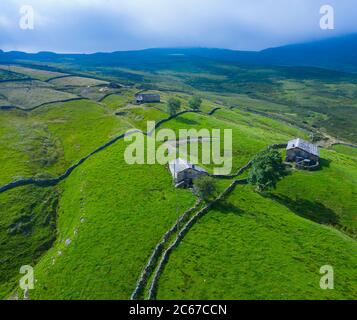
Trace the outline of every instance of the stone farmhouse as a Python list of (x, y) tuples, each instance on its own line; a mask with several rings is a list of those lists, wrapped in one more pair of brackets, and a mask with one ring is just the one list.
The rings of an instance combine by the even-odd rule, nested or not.
[(319, 166), (320, 155), (319, 148), (315, 145), (300, 138), (289, 141), (288, 143), (286, 157), (286, 162), (295, 162), (299, 166), (308, 168), (309, 167), (314, 167)]
[(161, 102), (161, 98), (159, 94), (143, 94), (141, 93), (136, 95), (136, 103), (140, 104), (147, 103), (159, 103)]
[(169, 167), (171, 173), (176, 187), (179, 188), (192, 187), (194, 179), (201, 175), (208, 175), (207, 171), (200, 167), (192, 164), (189, 161), (179, 158), (171, 161), (170, 160)]

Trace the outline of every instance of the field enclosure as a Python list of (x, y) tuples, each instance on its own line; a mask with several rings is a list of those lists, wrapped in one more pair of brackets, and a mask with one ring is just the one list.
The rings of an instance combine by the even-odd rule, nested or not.
[[(355, 107), (354, 85), (324, 83), (323, 90), (309, 102), (317, 83), (297, 78), (286, 80), (279, 74), (279, 82), (256, 80), (257, 74), (272, 77), (271, 70), (236, 67), (249, 81), (244, 83), (231, 73), (222, 75), (223, 65), (213, 66), (210, 60), (208, 71), (191, 66), (192, 70), (150, 70), (150, 64), (144, 70), (105, 68), (91, 70), (94, 75), (71, 73), (67, 64), (64, 69), (13, 65), (0, 67), (0, 188), (13, 182), (33, 180), (29, 184), (0, 191), (0, 298), (16, 296), (19, 266), (26, 264), (34, 265), (37, 282), (35, 290), (29, 293), (31, 299), (130, 299), (149, 259), (167, 232), (177, 225), (159, 253), (160, 259), (190, 219), (205, 206), (190, 189), (175, 189), (168, 167), (164, 165), (128, 165), (123, 155), (129, 143), (124, 142), (124, 133), (134, 129), (146, 130), (147, 121), (160, 121), (159, 129), (171, 129), (178, 133), (180, 129), (231, 129), (233, 134), (233, 173), (244, 167), (255, 155), (273, 144), (284, 144), (297, 137), (308, 139), (321, 135), (322, 166), (319, 171), (311, 172), (291, 169), (274, 190), (259, 193), (253, 186), (243, 183), (235, 186), (225, 198), (217, 202), (195, 222), (168, 256), (167, 263), (159, 273), (155, 299), (356, 299), (357, 231), (357, 156), (354, 147), (340, 144), (330, 147), (329, 140), (338, 142), (338, 138), (330, 136), (334, 129), (328, 130), (332, 120), (328, 114), (316, 109), (326, 103), (330, 113), (342, 99), (349, 108)], [(336, 290), (322, 291), (319, 286), (320, 266), (332, 264), (336, 274)], [(135, 94), (143, 90), (160, 94), (162, 103), (134, 104)], [(166, 103), (171, 98), (178, 98), (185, 113), (169, 117)], [(249, 170), (240, 176), (217, 180), (218, 193), (222, 192), (237, 179), (245, 179)], [(160, 270), (156, 262), (140, 295), (140, 299), (147, 299), (155, 271)], [(189, 101), (194, 94), (203, 99), (200, 113), (190, 110)], [(127, 81), (140, 80), (127, 86), (111, 84), (121, 82), (127, 73), (132, 74)], [(354, 138), (354, 131), (347, 128), (341, 136)], [(199, 164), (212, 174), (214, 165)], [(310, 103), (317, 103), (314, 111), (307, 111)], [(188, 210), (190, 214), (181, 221), (180, 217)], [(328, 95), (330, 89), (337, 94)]]

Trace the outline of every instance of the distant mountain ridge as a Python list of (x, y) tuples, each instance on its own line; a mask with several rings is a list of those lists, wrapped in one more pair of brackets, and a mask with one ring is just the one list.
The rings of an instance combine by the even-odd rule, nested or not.
[(267, 63), (283, 65), (291, 65), (300, 66), (298, 65), (311, 66), (333, 69), (348, 72), (357, 72), (357, 34), (307, 43), (302, 44), (298, 44), (263, 50), (259, 55), (260, 63)]
[(4, 52), (0, 49), (0, 62), (10, 62), (18, 60), (25, 61), (53, 61), (66, 59), (77, 59), (86, 64), (101, 65), (116, 65), (135, 64), (135, 58), (140, 58), (140, 63), (144, 64), (145, 62), (156, 63), (170, 63), (174, 61), (184, 62), (184, 60), (203, 58), (214, 60), (244, 64), (282, 66), (308, 66), (329, 69), (346, 72), (357, 73), (357, 34), (350, 35), (311, 42), (266, 49), (258, 52), (250, 51), (238, 51), (226, 49), (192, 48), (176, 48), (148, 49), (136, 51), (119, 51), (111, 53), (77, 54), (57, 54), (50, 52), (40, 52), (36, 54), (30, 54), (16, 51), (8, 52)]
[(266, 49), (261, 51), (238, 51), (223, 49), (206, 49), (202, 48), (184, 49), (178, 49), (174, 50), (183, 53), (188, 51), (194, 55), (223, 61), (236, 62), (244, 64), (291, 66), (308, 66), (329, 69), (346, 72), (357, 72), (357, 34), (354, 34), (346, 36), (333, 38), (311, 42)]

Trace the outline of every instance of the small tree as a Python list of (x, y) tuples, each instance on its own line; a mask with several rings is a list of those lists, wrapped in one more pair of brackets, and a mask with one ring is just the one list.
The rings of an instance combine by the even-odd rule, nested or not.
[(216, 181), (211, 177), (205, 175), (201, 175), (203, 176), (200, 176), (194, 180), (194, 188), (200, 197), (202, 199), (206, 202), (213, 200), (217, 193), (217, 188)]
[(196, 96), (192, 97), (189, 101), (189, 105), (192, 110), (196, 110), (196, 111), (200, 110), (202, 102), (202, 99), (200, 98), (201, 97)]
[(168, 112), (170, 115), (171, 116), (175, 115), (180, 109), (181, 107), (181, 101), (175, 98), (170, 98), (167, 103), (167, 106)]
[(258, 191), (263, 191), (272, 188), (276, 188), (277, 183), (285, 174), (285, 168), (283, 164), (281, 154), (277, 150), (269, 149), (257, 155), (253, 160), (251, 171), (249, 173), (248, 178), (248, 182), (256, 186)]

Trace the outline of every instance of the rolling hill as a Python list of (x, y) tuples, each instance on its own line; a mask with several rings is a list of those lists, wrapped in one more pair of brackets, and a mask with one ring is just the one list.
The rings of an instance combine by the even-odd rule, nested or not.
[(345, 72), (357, 73), (357, 33), (343, 36), (324, 39), (305, 43), (293, 44), (280, 47), (265, 49), (261, 51), (238, 51), (225, 49), (205, 48), (179, 48), (157, 49), (150, 49), (135, 51), (120, 51), (111, 53), (79, 54), (57, 54), (50, 52), (42, 52), (35, 54), (29, 54), (21, 52), (4, 52), (0, 50), (0, 61), (5, 62), (20, 60), (24, 62), (39, 61), (46, 63), (62, 62), (66, 58), (81, 61), (82, 64), (93, 65), (124, 65), (128, 66), (141, 65), (141, 70), (148, 64), (156, 64), (156, 67), (165, 67), (168, 62), (171, 66), (175, 61), (181, 61), (186, 58), (186, 63), (197, 57), (216, 60), (223, 62), (231, 62), (254, 65), (289, 66), (304, 66), (328, 69)]
[[(18, 289), (19, 267), (24, 264), (35, 266), (36, 288), (28, 294), (31, 299), (130, 299), (138, 284), (142, 284), (139, 299), (147, 299), (152, 285), (156, 283), (155, 299), (356, 299), (357, 231), (356, 209), (357, 197), (356, 153), (353, 145), (357, 140), (355, 124), (357, 103), (356, 89), (357, 79), (355, 74), (312, 67), (254, 66), (201, 55), (177, 55), (175, 49), (81, 56), (73, 55), (6, 53), (0, 54), (0, 134), (0, 161), (3, 169), (0, 175), (0, 298), (22, 296)], [(257, 192), (251, 185), (233, 183), (246, 177), (246, 172), (232, 178), (216, 178), (218, 190), (224, 197), (211, 206), (199, 203), (191, 190), (175, 190), (167, 166), (158, 165), (127, 165), (123, 156), (126, 145), (123, 134), (129, 129), (145, 129), (147, 120), (161, 121), (160, 127), (176, 130), (191, 128), (233, 129), (233, 172), (245, 166), (257, 153), (273, 144), (283, 144), (295, 137), (312, 139), (321, 146), (322, 165), (319, 171), (307, 172), (293, 169), (277, 186), (276, 190)], [(320, 268), (324, 265), (333, 265), (336, 276), (336, 290), (324, 291), (319, 288)], [(163, 102), (139, 105), (132, 102), (138, 91), (159, 92)], [(165, 103), (172, 97), (181, 100), (183, 113), (170, 118)], [(193, 94), (203, 98), (201, 112), (192, 112), (188, 103)], [(148, 270), (144, 283), (140, 283), (140, 276)], [(150, 258), (156, 251), (159, 255), (150, 263)], [(211, 172), (212, 166), (200, 164)], [(163, 267), (159, 264), (165, 256)], [(118, 84), (112, 88), (110, 82)]]
[[(57, 54), (49, 52), (41, 52), (37, 54), (28, 54), (20, 52), (8, 52), (0, 54), (0, 63), (7, 65), (13, 63), (29, 67), (33, 65), (48, 72), (59, 72), (94, 77), (100, 80), (117, 81), (124, 85), (139, 85), (143, 89), (153, 89), (179, 91), (191, 94), (195, 92), (212, 92), (221, 96), (229, 95), (231, 106), (239, 102), (230, 98), (235, 94), (245, 101), (264, 101), (268, 108), (261, 105), (258, 109), (254, 103), (239, 104), (239, 106), (281, 117), (301, 127), (308, 126), (317, 129), (346, 142), (357, 143), (356, 119), (356, 87), (357, 83), (356, 66), (356, 34), (347, 36), (327, 39), (321, 41), (268, 49), (258, 52), (243, 52), (220, 49), (192, 48), (160, 49), (80, 55), (72, 54)], [(13, 76), (21, 73), (11, 72)], [(1, 105), (6, 102), (0, 100)]]

